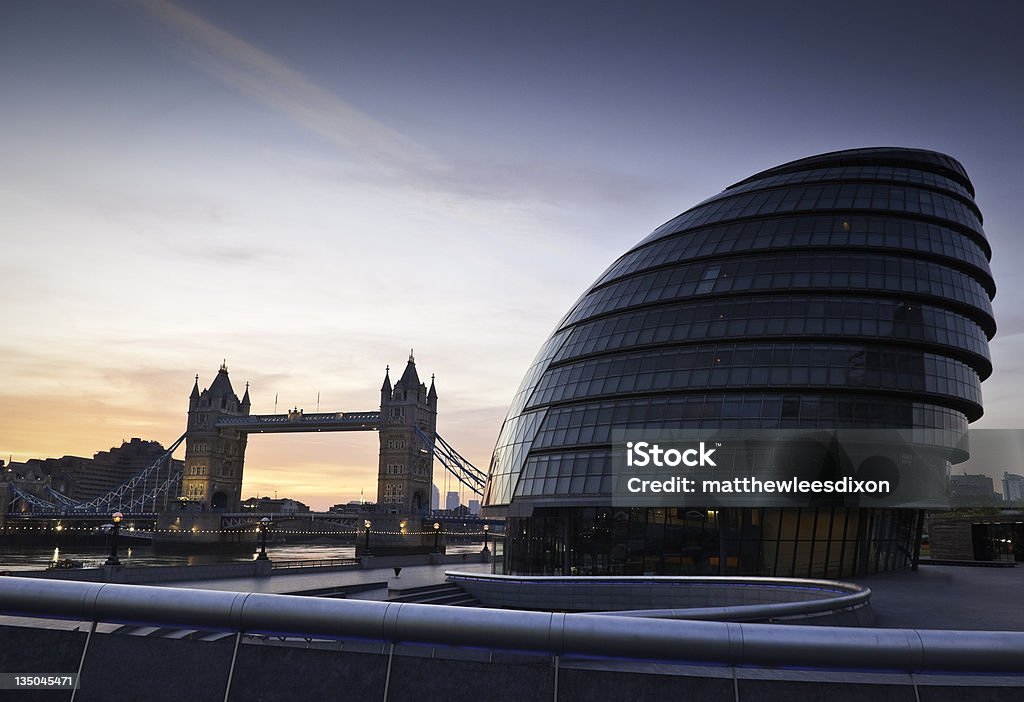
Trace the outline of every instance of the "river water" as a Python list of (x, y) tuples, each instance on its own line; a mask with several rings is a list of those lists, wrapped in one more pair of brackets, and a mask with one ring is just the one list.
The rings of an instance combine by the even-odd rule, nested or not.
[[(36, 547), (23, 545), (15, 547), (0, 543), (0, 572), (35, 570), (45, 569), (49, 564), (57, 560), (70, 559), (81, 562), (87, 567), (102, 565), (109, 554), (109, 549), (99, 546), (74, 545), (62, 548)], [(253, 559), (257, 554), (236, 549), (212, 552), (190, 553), (155, 551), (150, 544), (122, 544), (119, 549), (119, 558), (125, 566), (156, 565), (193, 565), (244, 561)], [(323, 560), (351, 558), (356, 554), (354, 544), (310, 543), (271, 544), (267, 546), (268, 556), (273, 560), (281, 561), (302, 560)], [(448, 544), (447, 553), (478, 553), (482, 547), (482, 543), (470, 544)]]

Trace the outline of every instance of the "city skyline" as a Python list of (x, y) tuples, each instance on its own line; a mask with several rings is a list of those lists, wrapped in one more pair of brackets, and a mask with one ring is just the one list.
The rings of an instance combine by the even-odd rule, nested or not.
[[(824, 8), (799, 3), (751, 7), (594, 6), (575, 3), (505, 7), (410, 3), (396, 6), (162, 3), (154, 1), (97, 4), (11, 3), (0, 9), (1, 144), (7, 157), (0, 173), (5, 264), (1, 275), (0, 457), (90, 456), (134, 436), (169, 444), (182, 433), (194, 374), (207, 386), (225, 358), (237, 392), (249, 381), (254, 415), (293, 408), (354, 411), (376, 409), (385, 365), (400, 369), (413, 346), (421, 376), (437, 375), (440, 433), (485, 470), (509, 402), (534, 353), (568, 307), (616, 257), (671, 217), (753, 172), (816, 152), (897, 144), (946, 152), (966, 165), (993, 249), (997, 333), (991, 345), (995, 372), (984, 384), (984, 427), (1020, 427), (1024, 317), (1016, 307), (1024, 249), (1015, 229), (1024, 218), (1019, 186), (1024, 156), (1016, 118), (1024, 107), (1023, 54), (1013, 30), (1023, 11), (1008, 2), (970, 7), (916, 3)], [(375, 494), (377, 436), (337, 435), (251, 437), (246, 459), (245, 495), (280, 493), (319, 508)]]

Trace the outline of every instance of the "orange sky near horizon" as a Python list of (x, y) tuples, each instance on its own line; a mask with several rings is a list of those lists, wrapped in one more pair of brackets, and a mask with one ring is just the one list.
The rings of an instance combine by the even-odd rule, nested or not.
[[(33, 396), (0, 392), (0, 416), (6, 417), (3, 428), (4, 440), (19, 437), (18, 447), (8, 446), (0, 459), (18, 461), (67, 455), (87, 457), (136, 437), (169, 445), (184, 431), (190, 387), (182, 391), (177, 384), (183, 374), (154, 373), (147, 384), (132, 385), (127, 395), (109, 392), (90, 397), (53, 394)], [(245, 460), (243, 497), (276, 495), (298, 499), (317, 509), (362, 498), (375, 502), (378, 446), (377, 432), (250, 435)], [(498, 406), (484, 407), (469, 411), (445, 410), (443, 397), (440, 401), (439, 429), (473, 462), (484, 471), (506, 408)], [(342, 408), (345, 412), (379, 408), (379, 390), (367, 387), (361, 395), (367, 400), (361, 405), (355, 397)], [(273, 394), (267, 399), (252, 386), (253, 414), (273, 413)], [(435, 483), (443, 493), (447, 482), (443, 468), (435, 462)], [(244, 393), (244, 383), (232, 378), (236, 394)], [(321, 411), (340, 409), (322, 398)], [(278, 400), (278, 411), (292, 407)], [(315, 410), (315, 402), (304, 406), (305, 411)], [(184, 457), (183, 446), (174, 456)], [(459, 490), (452, 480), (452, 490)]]

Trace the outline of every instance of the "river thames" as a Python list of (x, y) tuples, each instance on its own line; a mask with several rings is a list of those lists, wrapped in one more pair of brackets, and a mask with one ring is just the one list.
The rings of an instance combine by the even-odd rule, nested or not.
[[(79, 562), (85, 567), (101, 566), (109, 554), (109, 548), (102, 546), (72, 545), (60, 548), (54, 547), (21, 545), (15, 546), (0, 543), (0, 571), (24, 571), (45, 569), (53, 562), (68, 559)], [(125, 566), (180, 565), (195, 565), (246, 561), (255, 558), (255, 552), (236, 549), (212, 551), (207, 550), (200, 553), (155, 551), (151, 544), (122, 544), (119, 548), (119, 558)], [(273, 561), (326, 560), (352, 558), (356, 555), (354, 544), (330, 543), (317, 543), (267, 544), (267, 554)], [(478, 553), (484, 545), (480, 543), (448, 544), (447, 553)]]

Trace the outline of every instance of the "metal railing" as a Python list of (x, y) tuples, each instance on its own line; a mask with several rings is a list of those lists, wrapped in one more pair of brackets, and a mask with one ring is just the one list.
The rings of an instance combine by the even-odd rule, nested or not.
[(272, 561), (272, 569), (286, 569), (309, 568), (334, 567), (350, 566), (355, 567), (360, 565), (359, 559), (353, 558), (345, 558), (341, 559), (311, 559), (280, 561), (276, 560)]
[(383, 642), (512, 650), (558, 655), (575, 655), (740, 666), (778, 666), (842, 670), (917, 672), (1024, 673), (1024, 632), (991, 632), (802, 626), (651, 619), (628, 617), (502, 610), (230, 592), (74, 582), (0, 577), (0, 614), (225, 631), (329, 639), (359, 639)]
[[(831, 580), (745, 576), (532, 576), (448, 572), (447, 579), (461, 586), (485, 604), (515, 606), (515, 598), (531, 602), (531, 607), (556, 610), (591, 610), (595, 615), (675, 619), (732, 621), (773, 621), (792, 618), (823, 616), (870, 607), (871, 590), (863, 585)], [(649, 606), (652, 601), (686, 600), (688, 591), (714, 589), (721, 604), (685, 605), (653, 608)], [(617, 592), (628, 593), (637, 607), (630, 609), (607, 606)], [(743, 597), (744, 591), (752, 593), (750, 598)], [(489, 595), (501, 601), (489, 601)], [(696, 600), (708, 599), (697, 595)], [(638, 595), (637, 589), (647, 594)]]

